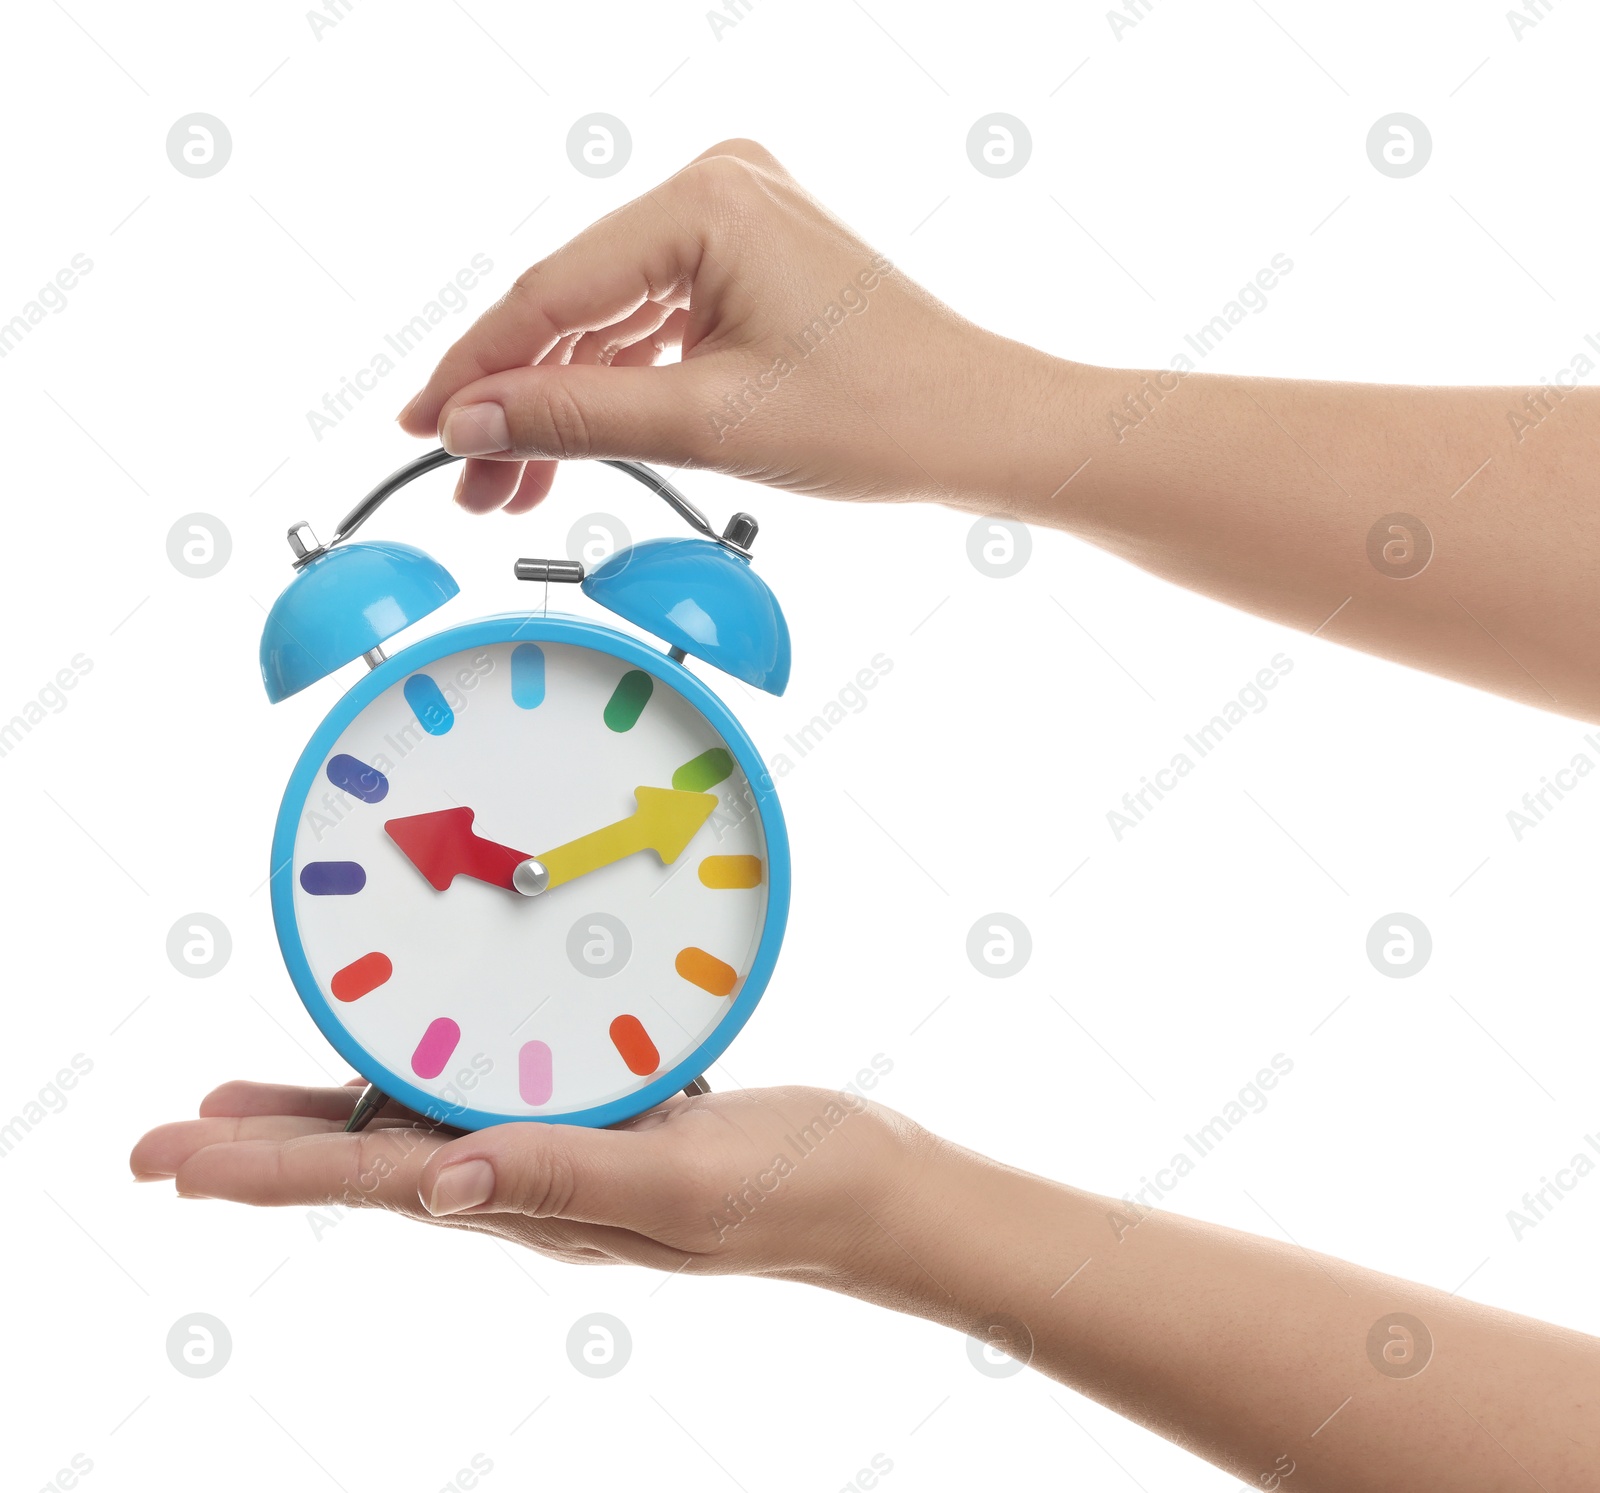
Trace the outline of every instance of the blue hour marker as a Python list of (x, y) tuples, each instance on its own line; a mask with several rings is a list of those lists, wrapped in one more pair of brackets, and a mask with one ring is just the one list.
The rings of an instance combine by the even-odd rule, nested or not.
[(307, 894), (315, 896), (352, 895), (361, 891), (366, 883), (366, 874), (363, 866), (353, 861), (317, 861), (305, 864), (300, 874), (300, 885)]
[(347, 754), (337, 754), (329, 760), (326, 769), (327, 778), (336, 787), (369, 804), (379, 803), (388, 793), (389, 783), (385, 775), (376, 769)]
[(441, 736), (449, 732), (453, 726), (455, 717), (437, 683), (426, 672), (409, 676), (403, 687), (403, 693), (418, 721), (430, 735)]
[(523, 709), (533, 709), (542, 704), (545, 696), (545, 659), (542, 649), (531, 643), (523, 643), (514, 648), (511, 657), (511, 692), (515, 705)]

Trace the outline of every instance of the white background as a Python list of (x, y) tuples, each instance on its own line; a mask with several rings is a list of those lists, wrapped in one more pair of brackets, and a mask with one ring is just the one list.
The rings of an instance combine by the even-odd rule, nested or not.
[[(262, 610), (287, 579), (285, 525), (330, 521), (415, 448), (390, 423), (440, 351), (531, 260), (726, 135), (754, 135), (904, 271), (986, 326), (1081, 360), (1156, 367), (1279, 251), (1296, 268), (1206, 367), (1345, 379), (1536, 384), (1600, 328), (1591, 282), (1594, 15), (1568, 0), (1518, 40), (1499, 4), (1158, 3), (1119, 40), (1096, 5), (934, 10), (902, 0), (759, 1), (718, 40), (700, 3), (524, 7), (500, 0), (356, 6), (318, 39), (297, 6), (25, 1), (6, 8), (4, 320), (79, 252), (94, 270), (0, 365), (9, 547), (0, 719), (82, 652), (94, 669), (0, 765), (8, 967), (0, 1110), (17, 1114), (79, 1052), (94, 1069), (3, 1158), (10, 1223), (7, 1485), (38, 1489), (81, 1453), (93, 1487), (444, 1489), (475, 1453), (495, 1464), (483, 1485), (841, 1489), (879, 1452), (894, 1462), (883, 1486), (1222, 1489), (1233, 1481), (1037, 1375), (980, 1376), (957, 1335), (796, 1286), (570, 1269), (475, 1238), (349, 1214), (318, 1236), (302, 1210), (255, 1213), (128, 1182), (131, 1142), (226, 1078), (344, 1079), (281, 970), (262, 883), (281, 784), (338, 683), (269, 708), (255, 670)], [(894, 1063), (877, 1096), (948, 1136), (1037, 1172), (1121, 1195), (1281, 1051), (1294, 1072), (1169, 1198), (1169, 1206), (1596, 1332), (1595, 1179), (1518, 1242), (1505, 1215), (1598, 1129), (1592, 931), (1594, 778), (1518, 844), (1505, 812), (1581, 749), (1583, 727), (1230, 613), (1048, 532), (1015, 579), (989, 580), (967, 561), (968, 518), (934, 509), (847, 511), (693, 475), (688, 490), (718, 518), (746, 505), (763, 521), (759, 561), (788, 608), (797, 666), (785, 699), (726, 689), (762, 749), (773, 751), (881, 651), (893, 673), (782, 785), (796, 856), (792, 931), (772, 987), (714, 1084), (844, 1083), (877, 1052)], [(639, 535), (666, 531), (659, 504), (601, 469), (564, 471), (550, 506), (527, 520), (469, 520), (446, 503), (447, 476), (407, 490), (377, 527), (433, 550), (463, 583), (439, 624), (529, 602), (509, 574), (517, 553), (560, 553), (574, 517), (615, 510)], [(1295, 661), (1270, 703), (1120, 844), (1105, 812), (1280, 651)], [(477, 252), (495, 264), (471, 305), (319, 442), (305, 416)], [(581, 1378), (564, 1355), (567, 1328), (593, 1310), (627, 1322), (635, 1356), (615, 1379)], [(1034, 955), (1012, 980), (983, 979), (964, 956), (967, 928), (996, 909), (1025, 920)], [(1367, 162), (1368, 127), (1396, 109), (1426, 121), (1435, 153), (1419, 176), (1393, 181)], [(1432, 929), (1432, 962), (1412, 979), (1385, 979), (1365, 957), (1367, 929), (1398, 909)], [(634, 155), (619, 176), (592, 181), (567, 162), (567, 129), (595, 110), (627, 121)], [(1034, 154), (1022, 173), (992, 181), (967, 162), (967, 128), (997, 109), (1027, 122)], [(163, 1346), (174, 1321), (201, 1310), (228, 1324), (233, 1358), (208, 1380), (174, 1373)], [(226, 121), (234, 153), (219, 175), (190, 180), (167, 162), (167, 130), (194, 110)], [(167, 929), (199, 910), (231, 929), (233, 957), (213, 979), (183, 978), (165, 956)], [(226, 523), (234, 554), (211, 580), (180, 575), (165, 554), (172, 522), (200, 510)], [(1373, 514), (1421, 507), (1426, 494), (1379, 493)]]

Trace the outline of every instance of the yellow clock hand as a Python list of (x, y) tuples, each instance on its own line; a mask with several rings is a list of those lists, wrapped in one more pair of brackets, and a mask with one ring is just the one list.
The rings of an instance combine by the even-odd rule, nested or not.
[(637, 811), (626, 818), (539, 855), (536, 859), (548, 873), (550, 889), (645, 849), (654, 850), (664, 866), (676, 861), (719, 802), (714, 794), (640, 786), (635, 791)]

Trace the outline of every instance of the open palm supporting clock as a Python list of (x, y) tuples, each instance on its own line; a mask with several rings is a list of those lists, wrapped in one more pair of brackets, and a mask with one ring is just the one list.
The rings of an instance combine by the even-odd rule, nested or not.
[(439, 450), (394, 474), (348, 516), (325, 548), (300, 524), (289, 532), (298, 573), (268, 614), (260, 660), (269, 698), (279, 701), (361, 657), (370, 667), (317, 727), (289, 780), (272, 844), (271, 901), (280, 945), (296, 989), (324, 1035), (369, 1083), (355, 1125), (390, 1097), (437, 1121), (466, 1129), (519, 1120), (605, 1125), (640, 1112), (681, 1088), (704, 1089), (702, 1075), (744, 1025), (769, 980), (784, 931), (789, 891), (788, 839), (770, 778), (746, 732), (719, 698), (685, 666), (689, 655), (775, 695), (787, 686), (790, 641), (780, 606), (748, 558), (756, 523), (737, 514), (721, 535), (661, 476), (635, 463), (610, 462), (649, 485), (700, 532), (697, 537), (648, 540), (614, 554), (587, 575), (575, 561), (518, 561), (523, 579), (579, 583), (590, 599), (661, 641), (663, 649), (603, 622), (544, 612), (497, 615), (444, 630), (386, 657), (383, 643), (458, 593), (449, 572), (417, 548), (390, 542), (350, 542), (350, 536), (395, 489), (451, 458)]

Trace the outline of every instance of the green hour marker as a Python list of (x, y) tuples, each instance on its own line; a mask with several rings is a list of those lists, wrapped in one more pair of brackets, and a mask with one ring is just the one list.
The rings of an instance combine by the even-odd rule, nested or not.
[(653, 677), (642, 670), (631, 670), (622, 676), (604, 710), (604, 723), (614, 732), (622, 733), (631, 730), (638, 720), (653, 691)]
[(733, 762), (729, 753), (724, 748), (713, 748), (682, 765), (674, 773), (670, 784), (677, 790), (695, 792), (706, 792), (729, 777), (733, 769)]

